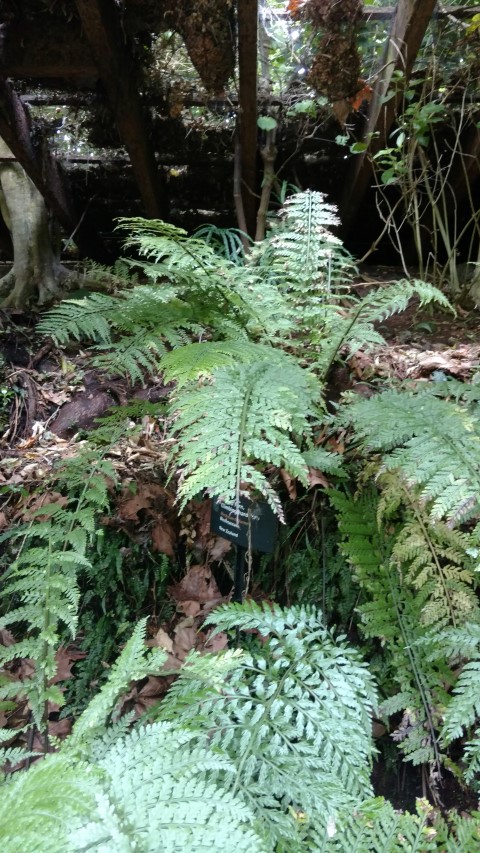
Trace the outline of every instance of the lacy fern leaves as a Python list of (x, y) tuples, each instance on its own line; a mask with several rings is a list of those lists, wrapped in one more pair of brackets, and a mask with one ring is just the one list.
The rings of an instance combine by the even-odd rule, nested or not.
[(15, 561), (3, 577), (2, 598), (9, 596), (15, 605), (0, 619), (0, 628), (14, 627), (20, 623), (28, 624), (28, 635), (21, 641), (9, 646), (0, 646), (0, 664), (23, 658), (30, 658), (36, 663), (32, 677), (22, 682), (8, 681), (0, 689), (0, 698), (27, 694), (36, 726), (43, 729), (46, 704), (49, 700), (63, 705), (63, 695), (54, 682), (57, 666), (55, 655), (65, 631), (73, 638), (76, 632), (78, 603), (79, 597), (77, 579), (78, 572), (90, 566), (86, 550), (95, 531), (95, 515), (108, 506), (107, 477), (110, 483), (116, 481), (113, 468), (100, 452), (87, 449), (76, 458), (68, 461), (57, 473), (54, 489), (68, 484), (68, 499), (57, 491), (54, 495), (56, 502), (42, 505), (31, 512), (31, 521), (9, 530), (2, 538), (21, 542)]
[(210, 695), (205, 695), (204, 660), (192, 656), (172, 690), (168, 702), (159, 708), (160, 714), (207, 732), (213, 748), (228, 756), (235, 769), (234, 777), (223, 782), (247, 802), (275, 839), (295, 851), (301, 828), (291, 817), (302, 812), (307, 823), (325, 826), (329, 815), (346, 814), (354, 800), (369, 791), (369, 763), (372, 752), (369, 718), (376, 701), (374, 686), (365, 666), (354, 650), (341, 639), (335, 640), (322, 624), (318, 614), (313, 608), (292, 608), (284, 610), (277, 606), (260, 606), (250, 602), (244, 605), (220, 607), (208, 620), (218, 631), (234, 629), (258, 631), (268, 639), (254, 653), (244, 653), (241, 667), (229, 671), (222, 685), (218, 680)]
[(207, 487), (211, 494), (221, 495), (225, 500), (236, 500), (253, 487), (265, 496), (276, 512), (280, 512), (278, 499), (267, 478), (257, 467), (258, 462), (284, 469), (307, 485), (307, 467), (298, 445), (311, 434), (311, 418), (319, 415), (315, 398), (318, 392), (313, 378), (286, 355), (278, 351), (273, 357), (216, 371), (212, 381), (196, 387), (186, 385), (174, 397), (172, 405), (177, 436), (176, 465), (184, 472), (179, 492), (183, 503)]
[(416, 486), (421, 499), (429, 504), (429, 513), (433, 520), (445, 518), (452, 527), (464, 518), (479, 512), (480, 478), (480, 420), (478, 414), (458, 404), (433, 396), (431, 392), (414, 394), (406, 392), (388, 391), (369, 400), (360, 401), (348, 408), (347, 416), (366, 449), (383, 452), (383, 465), (387, 470), (399, 469), (410, 488)]

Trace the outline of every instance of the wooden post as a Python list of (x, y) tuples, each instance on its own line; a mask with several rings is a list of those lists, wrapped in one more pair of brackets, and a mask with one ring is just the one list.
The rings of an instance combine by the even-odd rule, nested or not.
[(257, 54), (258, 8), (257, 0), (238, 0), (238, 48), (239, 70), (239, 130), (242, 197), (246, 226), (249, 235), (254, 238), (256, 229), (257, 195)]
[(395, 96), (385, 103), (385, 96), (391, 85), (394, 72), (399, 71), (403, 72), (403, 83), (408, 79), (435, 6), (437, 0), (399, 0), (380, 64), (381, 70), (374, 88), (373, 96), (370, 106), (368, 120), (362, 139), (368, 144), (368, 149), (363, 153), (355, 156), (350, 174), (345, 181), (346, 190), (340, 205), (340, 212), (344, 236), (348, 233), (372, 178), (371, 155), (385, 147), (403, 95), (403, 86), (398, 83)]

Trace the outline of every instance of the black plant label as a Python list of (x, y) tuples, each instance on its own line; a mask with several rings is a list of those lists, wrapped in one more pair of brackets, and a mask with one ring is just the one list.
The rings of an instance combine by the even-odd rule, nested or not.
[(234, 502), (228, 503), (219, 498), (213, 498), (212, 505), (211, 522), (210, 527), (211, 531), (243, 548), (256, 550), (266, 553), (271, 553), (274, 549), (278, 531), (278, 520), (270, 506), (266, 502), (258, 500), (253, 501), (241, 496), (238, 507)]

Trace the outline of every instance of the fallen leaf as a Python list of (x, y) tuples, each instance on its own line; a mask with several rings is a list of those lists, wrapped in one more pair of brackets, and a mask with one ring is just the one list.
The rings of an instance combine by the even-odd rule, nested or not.
[(320, 485), (326, 488), (330, 488), (330, 483), (322, 472), (315, 468), (309, 467), (308, 470), (308, 477), (309, 485), (312, 487), (316, 485)]
[(160, 515), (151, 533), (153, 548), (169, 557), (174, 557), (175, 532), (172, 526), (165, 518)]
[(49, 735), (60, 738), (64, 738), (68, 736), (71, 732), (72, 728), (72, 720), (68, 718), (66, 718), (56, 721), (50, 721), (48, 724), (48, 731)]
[(213, 545), (209, 550), (209, 558), (213, 561), (217, 562), (223, 559), (226, 554), (231, 550), (232, 544), (230, 541), (223, 538), (219, 536), (215, 536)]
[(75, 662), (86, 657), (86, 653), (79, 650), (67, 648), (62, 646), (56, 651), (55, 658), (57, 665), (57, 671), (50, 683), (55, 684), (61, 681), (67, 680), (73, 677), (72, 671), (72, 667)]
[(193, 617), (198, 615), (201, 611), (201, 606), (198, 601), (194, 601), (186, 600), (188, 601), (179, 602), (179, 609), (183, 612), (185, 616), (189, 616)]
[(162, 648), (170, 653), (173, 652), (173, 642), (171, 638), (164, 629), (160, 628), (156, 633), (152, 640), (148, 641), (148, 645)]
[(187, 617), (177, 624), (174, 630), (175, 635), (174, 644), (174, 651), (177, 658), (183, 660), (189, 652), (196, 647), (197, 639), (197, 632), (194, 626), (194, 621), (192, 617)]
[(175, 601), (196, 601), (201, 603), (222, 597), (221, 595), (210, 568), (206, 565), (194, 565), (189, 570), (183, 579), (177, 584), (168, 589)]
[(280, 472), (281, 477), (286, 487), (289, 496), (291, 500), (296, 500), (297, 494), (296, 481), (286, 470), (282, 468)]
[(211, 637), (208, 638), (204, 646), (204, 651), (209, 652), (217, 652), (222, 650), (226, 648), (228, 644), (228, 635), (224, 632), (220, 632)]
[(15, 644), (15, 639), (13, 634), (7, 629), (0, 629), (0, 645), (7, 646), (11, 646)]

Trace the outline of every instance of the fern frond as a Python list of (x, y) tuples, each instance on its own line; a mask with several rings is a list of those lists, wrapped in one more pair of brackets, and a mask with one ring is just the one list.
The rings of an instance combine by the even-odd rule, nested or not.
[[(254, 815), (238, 796), (207, 779), (206, 774), (233, 772), (229, 761), (213, 751), (195, 744), (193, 733), (176, 728), (167, 723), (155, 723), (136, 730), (116, 742), (98, 764), (105, 777), (104, 787), (113, 810), (121, 819), (126, 837), (136, 841), (145, 852), (161, 849), (184, 851), (206, 851), (226, 849), (264, 853), (265, 849), (254, 827)], [(92, 820), (82, 828), (75, 831), (74, 840), (81, 847), (95, 838), (104, 835), (106, 827), (100, 809), (98, 825)]]
[(131, 681), (138, 680), (144, 677), (148, 674), (161, 668), (167, 657), (165, 652), (161, 649), (152, 650), (146, 655), (145, 641), (146, 619), (137, 624), (130, 638), (126, 644), (119, 657), (109, 672), (109, 678), (87, 708), (76, 722), (71, 736), (68, 743), (70, 748), (76, 745), (81, 745), (99, 734), (105, 726), (106, 719), (112, 712), (119, 697), (127, 688)]
[(317, 830), (313, 832), (314, 850), (323, 853), (349, 853), (353, 851), (357, 853), (426, 853), (439, 850), (435, 831), (432, 830), (429, 820), (429, 809), (419, 807), (417, 814), (402, 813), (394, 810), (391, 804), (382, 798), (378, 798), (362, 803), (353, 815), (343, 821), (334, 822), (330, 829), (330, 838), (325, 831), (321, 836)]
[(424, 588), (414, 591), (403, 583), (397, 567), (391, 558), (395, 541), (394, 534), (387, 535), (385, 526), (378, 520), (378, 497), (371, 487), (354, 500), (338, 492), (330, 492), (331, 501), (339, 514), (339, 524), (343, 537), (342, 549), (354, 568), (354, 575), (366, 598), (358, 608), (362, 624), (362, 630), (367, 637), (378, 637), (388, 650), (389, 666), (393, 678), (401, 692), (382, 703), (387, 714), (402, 710), (407, 714), (408, 724), (398, 730), (398, 743), (414, 764), (433, 760), (438, 767), (441, 760), (435, 721), (437, 707), (444, 704), (447, 698), (444, 686), (444, 672), (436, 660), (432, 661), (416, 642), (424, 637), (421, 616), (428, 595)]
[[(229, 756), (236, 769), (235, 788), (264, 821), (272, 821), (277, 798), (317, 820), (323, 821), (337, 809), (345, 808), (364, 786), (368, 787), (368, 774), (364, 775), (371, 752), (368, 720), (376, 700), (374, 688), (367, 670), (357, 654), (340, 639), (335, 641), (322, 624), (318, 613), (312, 608), (291, 608), (285, 611), (276, 605), (260, 607), (252, 601), (245, 605), (222, 606), (208, 618), (217, 630), (258, 630), (266, 639), (256, 654), (243, 653), (239, 668), (228, 668), (222, 685), (220, 677), (210, 697), (205, 690), (205, 660), (193, 657), (172, 688), (164, 712), (189, 727), (208, 728), (212, 746)], [(288, 831), (288, 824), (279, 827), (280, 834)], [(202, 702), (192, 701), (203, 692)]]
[(212, 224), (200, 226), (195, 230), (194, 235), (197, 239), (201, 239), (213, 248), (217, 255), (225, 259), (231, 260), (238, 265), (243, 265), (245, 261), (244, 240), (249, 244), (253, 242), (249, 235), (239, 229), (233, 228), (221, 228)]
[(347, 411), (347, 419), (355, 426), (355, 430), (366, 449), (384, 451), (383, 464), (386, 469), (401, 471), (409, 487), (418, 486), (420, 498), (430, 503), (430, 517), (434, 520), (445, 518), (452, 528), (463, 519), (479, 512), (480, 478), (480, 426), (478, 417), (466, 409), (447, 400), (435, 398), (428, 394), (391, 391), (387, 391), (372, 398), (354, 403)]
[(325, 326), (314, 342), (320, 344), (320, 352), (316, 364), (321, 376), (325, 377), (333, 363), (342, 351), (352, 354), (361, 348), (367, 348), (384, 343), (384, 339), (374, 326), (392, 315), (404, 311), (413, 297), (418, 297), (421, 306), (434, 302), (443, 307), (453, 310), (443, 293), (428, 283), (417, 280), (411, 281), (403, 280), (393, 285), (377, 289), (352, 305), (347, 312), (340, 306), (325, 314)]
[[(435, 625), (438, 629), (447, 624), (454, 626), (473, 617), (479, 610), (474, 588), (475, 580), (475, 563), (470, 555), (472, 543), (471, 535), (452, 529), (445, 523), (431, 520), (428, 507), (414, 488), (405, 486), (404, 478), (394, 470), (377, 476), (377, 483), (382, 489), (378, 507), (378, 525), (394, 522), (396, 526), (395, 538), (390, 557), (392, 564), (396, 566), (403, 582), (415, 590), (423, 590), (425, 601), (422, 614), (422, 622), (428, 626)], [(403, 505), (403, 513), (398, 511)]]
[(164, 355), (161, 361), (161, 367), (165, 380), (169, 382), (174, 381), (179, 388), (202, 377), (211, 377), (217, 370), (238, 363), (249, 363), (265, 359), (273, 352), (264, 345), (250, 342), (246, 336), (220, 341), (207, 341), (192, 343), (172, 350)]
[(280, 359), (278, 354), (276, 358), (219, 370), (212, 382), (195, 389), (187, 386), (176, 395), (172, 404), (178, 447), (175, 457), (176, 464), (183, 469), (184, 479), (180, 486), (180, 497), (182, 504), (202, 490), (208, 489), (211, 494), (235, 501), (250, 487), (262, 492), (277, 513), (278, 500), (265, 476), (254, 467), (256, 461), (271, 463), (284, 468), (305, 483), (307, 471), (300, 449), (290, 438), (290, 434), (302, 437), (310, 434), (309, 416), (316, 414), (315, 398), (318, 393), (310, 376), (285, 355)]
[(50, 310), (39, 322), (38, 329), (40, 333), (50, 337), (59, 344), (66, 343), (73, 338), (77, 340), (86, 339), (106, 343), (111, 341), (111, 326), (110, 319), (113, 312), (118, 310), (118, 298), (98, 293), (94, 293), (85, 298), (65, 300)]
[(87, 817), (95, 805), (95, 778), (88, 765), (78, 762), (74, 769), (69, 758), (52, 755), (39, 760), (26, 772), (17, 773), (1, 786), (0, 809), (0, 836), (2, 840), (2, 853), (16, 853), (29, 850), (33, 853), (63, 853), (71, 848), (67, 840), (72, 821), (79, 815)]

